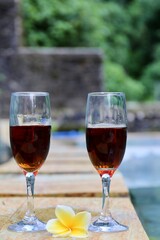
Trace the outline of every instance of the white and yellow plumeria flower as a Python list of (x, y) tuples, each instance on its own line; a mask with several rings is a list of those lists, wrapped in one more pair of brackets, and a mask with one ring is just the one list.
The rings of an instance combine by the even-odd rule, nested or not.
[(91, 219), (91, 215), (90, 213), (86, 211), (80, 212), (76, 214), (75, 213), (73, 209), (71, 207), (62, 205), (58, 205), (55, 210), (55, 214), (57, 218), (58, 219), (52, 219), (47, 222), (46, 228), (48, 232), (52, 233), (54, 237), (67, 237), (86, 238), (88, 235), (88, 227), (90, 223)]

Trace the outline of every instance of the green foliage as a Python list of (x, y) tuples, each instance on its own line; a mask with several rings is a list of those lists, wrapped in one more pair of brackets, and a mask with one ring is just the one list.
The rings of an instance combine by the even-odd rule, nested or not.
[[(25, 35), (26, 45), (35, 46), (59, 46), (57, 47), (66, 46), (89, 46), (91, 42), (92, 36), (94, 33), (94, 27), (97, 23), (94, 0), (89, 2), (84, 0), (79, 1), (71, 0), (50, 0), (46, 1), (42, 0), (24, 0), (22, 4), (24, 23)], [(94, 39), (92, 43), (94, 45)]]
[(141, 79), (142, 83), (144, 84), (146, 88), (145, 89), (145, 98), (148, 99), (153, 95), (155, 98), (160, 99), (160, 90), (159, 92), (160, 86), (160, 60), (151, 64), (147, 67), (145, 69)]
[(160, 44), (157, 44), (155, 47), (154, 53), (154, 57), (155, 61), (160, 61)]
[(101, 34), (103, 36), (103, 40), (100, 44), (100, 47), (102, 47), (108, 60), (112, 61), (125, 65), (128, 60), (128, 54), (130, 46), (129, 41), (128, 35), (130, 31), (129, 24), (129, 16), (126, 11), (121, 5), (111, 2), (109, 2), (104, 5), (100, 10), (100, 18), (102, 19), (102, 23), (101, 28), (102, 29)]
[(129, 30), (128, 21), (128, 16), (125, 11), (120, 5), (111, 2), (105, 3), (93, 0), (88, 1), (84, 0), (79, 1), (71, 0), (50, 0), (46, 1), (42, 0), (26, 0), (22, 2), (23, 16), (24, 22), (25, 44), (29, 46), (45, 46), (52, 47), (54, 46), (59, 47), (68, 46), (73, 47), (78, 46), (99, 47), (103, 49), (107, 59), (114, 61), (115, 60), (123, 64), (127, 61), (129, 44), (127, 34)]
[(160, 1), (158, 0), (135, 0), (129, 5), (128, 9), (130, 16), (131, 20), (131, 24), (130, 27), (132, 30), (130, 36), (130, 42), (131, 46), (130, 55), (129, 59), (131, 60), (129, 63), (127, 67), (131, 75), (139, 77), (142, 73), (144, 68), (154, 60), (155, 51), (155, 47), (160, 40), (160, 31), (159, 33), (160, 25), (159, 17), (160, 15)]
[(128, 100), (141, 100), (143, 96), (145, 90), (143, 84), (135, 80), (128, 76), (124, 68), (120, 65), (119, 64), (106, 62), (104, 70), (105, 78), (106, 79), (105, 84), (105, 90), (107, 91), (111, 91), (115, 92), (116, 91), (121, 91), (125, 93), (127, 101)]
[[(160, 56), (160, 23), (159, 19), (160, 13), (160, 0), (88, 0), (90, 1), (83, 0), (22, 0), (22, 12), (24, 31), (24, 45), (31, 46), (60, 47), (98, 47), (104, 50), (104, 60), (111, 64), (114, 70), (113, 72), (115, 84), (108, 83), (109, 86), (118, 90), (120, 86), (118, 79), (123, 77), (124, 84), (127, 90), (127, 94), (130, 93), (129, 99), (142, 100), (152, 99), (155, 95), (153, 84), (153, 75), (152, 71), (158, 73), (157, 68), (155, 71), (155, 65), (159, 66)], [(105, 66), (106, 71), (110, 71), (110, 68)], [(129, 88), (134, 89), (134, 94)], [(160, 80), (157, 77), (156, 84)]]

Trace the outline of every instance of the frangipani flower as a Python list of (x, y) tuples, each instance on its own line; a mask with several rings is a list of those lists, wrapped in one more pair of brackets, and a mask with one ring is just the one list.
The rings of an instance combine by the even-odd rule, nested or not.
[(57, 205), (56, 209), (55, 210), (55, 214), (57, 218), (58, 219), (52, 219), (47, 222), (46, 228), (48, 232), (52, 233), (54, 237), (67, 237), (86, 238), (88, 235), (88, 226), (90, 223), (91, 219), (91, 215), (90, 213), (86, 211), (80, 212), (76, 214), (75, 213), (73, 209), (71, 207), (62, 205)]

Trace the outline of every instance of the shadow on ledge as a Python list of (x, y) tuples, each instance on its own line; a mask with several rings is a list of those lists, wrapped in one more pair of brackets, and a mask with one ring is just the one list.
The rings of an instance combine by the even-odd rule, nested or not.
[(8, 162), (11, 158), (12, 156), (12, 152), (10, 148), (7, 144), (3, 143), (0, 139), (0, 164), (2, 164)]

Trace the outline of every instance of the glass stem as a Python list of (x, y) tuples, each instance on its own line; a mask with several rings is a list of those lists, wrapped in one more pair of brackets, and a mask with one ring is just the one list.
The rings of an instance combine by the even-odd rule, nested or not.
[(111, 215), (109, 207), (109, 201), (110, 185), (111, 179), (109, 175), (107, 174), (103, 174), (102, 177), (102, 205), (101, 218), (104, 218), (102, 219), (106, 218), (111, 217)]
[(28, 172), (27, 174), (26, 172), (26, 177), (27, 193), (27, 211), (24, 218), (25, 221), (31, 222), (35, 219), (34, 204), (34, 189), (35, 177), (33, 173), (32, 172)]

